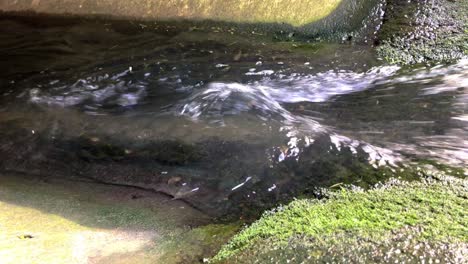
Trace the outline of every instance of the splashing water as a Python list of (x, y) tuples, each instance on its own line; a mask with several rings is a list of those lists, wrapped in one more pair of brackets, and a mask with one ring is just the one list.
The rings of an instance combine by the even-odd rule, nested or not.
[[(468, 166), (467, 61), (462, 59), (458, 64), (406, 69), (381, 64), (367, 47), (343, 45), (310, 46), (305, 51), (287, 43), (267, 43), (242, 36), (220, 36), (216, 33), (187, 32), (161, 26), (160, 30), (128, 33), (122, 29), (93, 24), (92, 32), (98, 32), (96, 41), (91, 44), (78, 34), (85, 26), (61, 26), (47, 36), (57, 39), (56, 30), (65, 39), (39, 43), (29, 26), (11, 27), (26, 31), (24, 41), (50, 51), (45, 55), (26, 49), (28, 56), (17, 56), (15, 67), (2, 74), (0, 104), (0, 169), (68, 177), (86, 177), (103, 182), (136, 186), (164, 192), (209, 211), (224, 212), (250, 204), (267, 207), (276, 201), (286, 200), (300, 193), (311, 193), (316, 188), (346, 183), (365, 187), (397, 174), (411, 160), (426, 159), (450, 165), (464, 167)], [(35, 55), (38, 63), (30, 64)], [(21, 51), (8, 50), (9, 54)]]
[(31, 89), (29, 93), (31, 102), (41, 104), (54, 105), (64, 107), (86, 104), (87, 108), (92, 109), (105, 105), (114, 105), (126, 107), (127, 106), (137, 105), (140, 99), (146, 95), (146, 87), (144, 82), (133, 83), (131, 80), (127, 81), (121, 79), (129, 74), (131, 71), (127, 70), (112, 77), (107, 74), (93, 78), (80, 79), (71, 85), (56, 85), (60, 83), (56, 81), (52, 81), (45, 92), (38, 88)]

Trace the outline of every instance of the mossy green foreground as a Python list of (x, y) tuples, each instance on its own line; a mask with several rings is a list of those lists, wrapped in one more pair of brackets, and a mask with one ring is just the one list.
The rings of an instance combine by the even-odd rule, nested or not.
[(239, 233), (213, 258), (212, 262), (241, 263), (285, 263), (326, 262), (348, 262), (359, 263), (397, 261), (414, 261), (427, 260), (456, 263), (467, 260), (468, 232), (468, 217), (466, 213), (468, 206), (468, 180), (442, 176), (437, 178), (428, 178), (421, 182), (410, 182), (391, 181), (380, 188), (368, 191), (350, 190), (342, 190), (332, 194), (331, 198), (326, 200), (306, 199), (297, 200), (287, 205), (265, 213), (262, 218)]

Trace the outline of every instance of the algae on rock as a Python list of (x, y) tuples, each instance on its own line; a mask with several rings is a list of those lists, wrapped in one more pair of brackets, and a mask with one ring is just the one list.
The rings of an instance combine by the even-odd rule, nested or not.
[(377, 49), (377, 54), (391, 63), (404, 64), (409, 64), (433, 62), (450, 62), (458, 60), (468, 55), (468, 0), (452, 1), (447, 0), (423, 1), (389, 0), (387, 3), (386, 13), (384, 18), (383, 25), (378, 35), (380, 45)]
[[(413, 256), (410, 250), (417, 250), (421, 245), (434, 248), (440, 257), (445, 257), (447, 261), (457, 261), (458, 253), (467, 247), (468, 239), (467, 216), (463, 213), (468, 207), (467, 190), (467, 180), (444, 176), (427, 177), (421, 182), (402, 182), (395, 180), (388, 182), (380, 188), (368, 191), (356, 191), (344, 190), (334, 193), (328, 200), (304, 199), (294, 201), (290, 204), (265, 213), (262, 218), (235, 236), (217, 255), (213, 260), (214, 262), (233, 261), (243, 263), (258, 261), (269, 255), (269, 260), (282, 261), (293, 259), (297, 261), (312, 259), (335, 261), (347, 257), (370, 261), (376, 261), (375, 257), (381, 257), (380, 261), (390, 259), (385, 253), (389, 251), (400, 251), (390, 260), (417, 260), (421, 255), (423, 259), (434, 257), (423, 253)], [(352, 248), (369, 251), (356, 254), (348, 251)]]

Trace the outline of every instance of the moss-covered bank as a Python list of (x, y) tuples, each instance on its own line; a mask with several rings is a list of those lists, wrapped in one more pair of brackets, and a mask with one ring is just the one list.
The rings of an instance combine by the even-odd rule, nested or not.
[(245, 263), (291, 263), (339, 261), (347, 260), (353, 262), (365, 263), (371, 261), (414, 261), (424, 259), (455, 262), (466, 256), (466, 248), (468, 241), (468, 229), (466, 225), (468, 218), (465, 213), (468, 207), (468, 184), (467, 180), (443, 176), (426, 178), (421, 182), (408, 182), (391, 181), (380, 188), (364, 192), (345, 190), (334, 193), (327, 201), (303, 199), (294, 201), (288, 205), (266, 213), (262, 218), (235, 236), (217, 255), (213, 260), (214, 262)]
[(383, 25), (378, 35), (380, 45), (377, 50), (379, 55), (391, 63), (408, 64), (434, 62), (451, 62), (462, 58), (468, 55), (468, 0), (459, 0), (455, 1), (445, 0), (424, 1), (420, 0), (413, 1), (399, 0), (388, 0)]

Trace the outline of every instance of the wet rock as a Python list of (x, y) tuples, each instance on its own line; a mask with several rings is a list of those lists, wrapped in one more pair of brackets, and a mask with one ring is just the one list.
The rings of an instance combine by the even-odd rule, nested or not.
[(396, 0), (388, 0), (382, 27), (378, 35), (377, 43), (379, 46), (377, 49), (379, 55), (391, 63), (408, 64), (434, 62), (448, 62), (455, 61), (467, 56), (468, 44), (468, 36), (466, 26), (468, 22), (468, 1), (459, 1), (437, 0), (433, 1), (421, 0), (414, 1)]
[[(450, 177), (435, 175), (423, 178), (421, 182), (410, 183), (393, 180), (376, 189), (364, 192), (360, 190), (356, 191), (343, 190), (334, 193), (332, 197), (325, 201), (298, 199), (290, 204), (265, 213), (260, 219), (234, 237), (218, 254), (213, 260), (214, 263), (340, 263), (344, 262), (359, 263), (464, 263), (467, 250), (465, 219), (459, 212), (466, 204), (466, 199), (459, 195), (466, 192), (466, 181)], [(445, 227), (448, 220), (451, 228)]]

